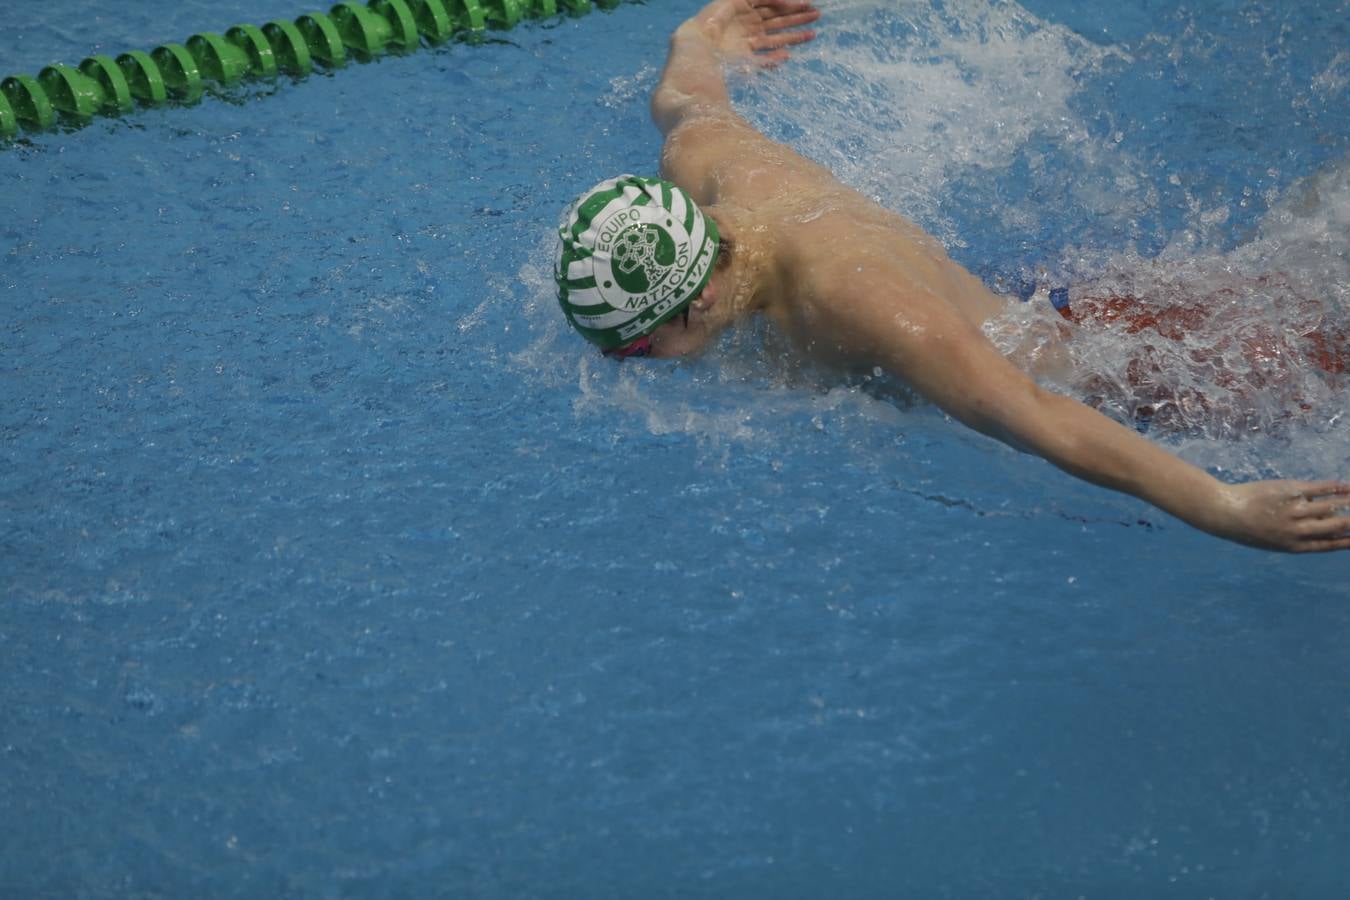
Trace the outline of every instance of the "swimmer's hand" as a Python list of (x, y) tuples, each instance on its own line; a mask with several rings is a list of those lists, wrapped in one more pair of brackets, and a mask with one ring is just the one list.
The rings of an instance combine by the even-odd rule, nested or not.
[(794, 0), (714, 0), (691, 21), (725, 60), (748, 61), (769, 68), (788, 59), (790, 54), (787, 48), (813, 39), (816, 32), (809, 30), (789, 30), (817, 21), (821, 14), (811, 3)]
[(770, 67), (789, 59), (788, 47), (813, 39), (816, 33), (798, 27), (816, 21), (821, 15), (808, 0), (714, 0), (694, 17), (684, 22), (673, 35), (666, 67), (652, 97), (652, 117), (664, 135), (670, 135), (673, 129), (694, 112), (711, 116), (734, 116), (725, 81), (726, 63)]
[(1213, 530), (1215, 534), (1253, 547), (1294, 553), (1321, 552), (1350, 549), (1350, 484), (1330, 481), (1314, 482), (1271, 480), (1225, 486), (1225, 508)]

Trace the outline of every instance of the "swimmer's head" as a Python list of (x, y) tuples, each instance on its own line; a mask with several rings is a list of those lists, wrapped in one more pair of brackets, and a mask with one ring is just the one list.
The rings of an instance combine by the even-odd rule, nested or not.
[(678, 317), (687, 320), (690, 304), (703, 292), (711, 275), (720, 240), (717, 226), (680, 187), (658, 179), (624, 175), (602, 182), (581, 196), (566, 212), (559, 228), (560, 246), (555, 267), (559, 303), (569, 322), (587, 339), (611, 356), (645, 355), (651, 349), (651, 334)]

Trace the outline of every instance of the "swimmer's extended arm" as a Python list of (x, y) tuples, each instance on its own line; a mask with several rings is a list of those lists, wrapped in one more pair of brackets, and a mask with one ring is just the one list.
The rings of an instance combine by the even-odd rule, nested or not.
[(730, 111), (730, 106), (722, 66), (724, 61), (742, 60), (761, 65), (776, 65), (789, 57), (787, 47), (812, 39), (815, 32), (787, 30), (816, 21), (821, 14), (810, 3), (797, 0), (715, 0), (679, 27), (672, 38), (669, 56), (660, 82), (652, 97), (652, 116), (664, 135), (692, 111)]
[(948, 413), (970, 427), (1043, 458), (1071, 474), (1101, 486), (1132, 494), (1211, 534), (1254, 547), (1291, 552), (1350, 550), (1350, 484), (1333, 482), (1265, 481), (1227, 485), (1118, 423), (1072, 399), (1043, 390), (999, 353), (974, 326), (934, 297), (904, 320), (878, 324), (878, 352), (891, 368)]

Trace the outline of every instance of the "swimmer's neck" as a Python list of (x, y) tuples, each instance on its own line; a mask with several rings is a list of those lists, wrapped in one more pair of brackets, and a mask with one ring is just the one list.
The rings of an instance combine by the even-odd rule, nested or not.
[(659, 357), (681, 356), (702, 351), (723, 331), (740, 324), (760, 313), (771, 312), (782, 304), (785, 294), (791, 287), (790, 273), (778, 230), (762, 217), (742, 208), (715, 204), (704, 207), (704, 212), (716, 222), (721, 238), (721, 246), (711, 275), (704, 289), (689, 305), (687, 318), (670, 320), (652, 333), (651, 355)]
[(727, 257), (714, 276), (714, 285), (709, 312), (716, 311), (716, 318), (730, 325), (771, 309), (780, 303), (793, 290), (792, 261), (786, 250), (782, 227), (772, 218), (741, 207), (719, 204), (708, 208), (723, 234), (723, 250)]

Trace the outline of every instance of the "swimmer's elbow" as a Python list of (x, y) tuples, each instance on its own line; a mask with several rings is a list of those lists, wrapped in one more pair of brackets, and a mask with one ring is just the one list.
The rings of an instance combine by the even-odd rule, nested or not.
[(696, 118), (710, 119), (715, 118), (725, 118), (730, 111), (729, 104), (717, 98), (698, 93), (691, 93), (674, 86), (663, 86), (653, 92), (650, 107), (653, 121), (662, 133), (668, 136), (680, 125)]
[(1072, 458), (1078, 451), (1073, 430), (1056, 427), (1057, 404), (1062, 398), (1028, 380), (1020, 384), (1006, 386), (986, 397), (973, 396), (963, 418), (971, 427), (1019, 451), (1051, 459)]
[(1122, 451), (1122, 428), (1100, 413), (1071, 398), (1034, 386), (1036, 410), (1029, 418), (1023, 434), (1027, 449), (1076, 477), (1119, 490), (1130, 490), (1126, 474), (1130, 467), (1128, 451)]
[(652, 95), (650, 107), (652, 119), (662, 134), (667, 134), (680, 123), (693, 99), (691, 95), (670, 86), (660, 86)]

